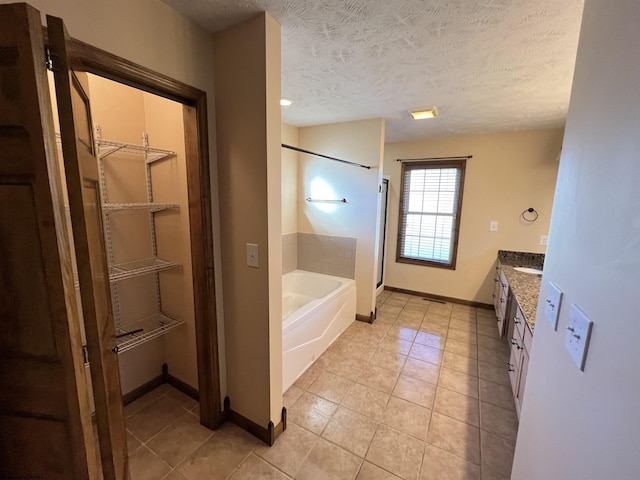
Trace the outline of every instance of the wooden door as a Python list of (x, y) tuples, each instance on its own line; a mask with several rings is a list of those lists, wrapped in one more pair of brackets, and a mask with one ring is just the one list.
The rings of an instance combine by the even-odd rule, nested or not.
[(91, 415), (83, 361), (78, 312), (76, 307), (70, 248), (66, 229), (45, 61), (40, 15), (38, 11), (24, 4), (0, 5), (0, 478), (99, 479), (100, 474), (91, 422)]
[(66, 178), (81, 297), (94, 397), (101, 461), (105, 480), (119, 480), (128, 478), (127, 465), (127, 454), (117, 353), (116, 335), (112, 309), (100, 201), (100, 178), (93, 137), (89, 100), (86, 86), (82, 85), (81, 77), (70, 69), (67, 45), (71, 44), (62, 20), (55, 17), (47, 16), (50, 50), (52, 58)]

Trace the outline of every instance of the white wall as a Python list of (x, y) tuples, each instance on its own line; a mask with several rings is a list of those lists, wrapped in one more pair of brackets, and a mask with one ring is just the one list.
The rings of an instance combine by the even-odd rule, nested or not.
[[(282, 148), (282, 234), (296, 233), (298, 230), (298, 220), (297, 216), (298, 206), (298, 153), (289, 149)], [(299, 129), (300, 128), (282, 123), (282, 143), (297, 147), (299, 143)]]
[[(377, 210), (379, 199), (378, 187), (381, 181), (384, 132), (384, 119), (367, 120), (299, 128), (300, 147), (311, 151), (370, 166), (369, 170), (307, 155), (300, 155), (298, 194), (298, 232), (341, 236), (357, 238), (356, 257), (357, 313), (368, 317), (375, 307), (376, 264)], [(334, 205), (304, 203), (304, 198), (319, 196), (340, 199), (345, 197), (349, 203)], [(326, 185), (326, 190), (314, 190), (314, 181)]]
[[(586, 0), (582, 28), (556, 192), (538, 316), (516, 448), (512, 478), (519, 480), (535, 479), (628, 480), (640, 478), (640, 373), (638, 298), (640, 291), (640, 64), (638, 59), (640, 4), (637, 0)], [(580, 372), (563, 347), (570, 304), (577, 304), (594, 323), (585, 372)], [(558, 330), (554, 332), (542, 317), (545, 287), (551, 280), (565, 291)]]
[[(410, 142), (389, 143), (385, 145), (384, 173), (390, 176), (387, 256), (385, 262), (385, 285), (389, 286), (476, 302), (491, 303), (493, 287), (493, 269), (499, 249), (544, 253), (546, 247), (540, 245), (540, 236), (548, 233), (550, 217), (563, 133), (561, 128), (493, 134), (446, 137)], [(401, 163), (396, 159), (443, 157), (473, 155), (466, 165), (456, 269), (452, 270), (396, 262), (397, 239), (401, 180)], [(520, 220), (521, 211), (533, 206), (539, 213), (539, 220), (529, 225)], [(498, 232), (489, 232), (489, 223), (494, 220), (499, 222)]]

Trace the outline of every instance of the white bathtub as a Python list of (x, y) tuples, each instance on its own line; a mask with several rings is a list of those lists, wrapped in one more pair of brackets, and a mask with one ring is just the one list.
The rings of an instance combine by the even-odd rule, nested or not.
[(283, 275), (283, 391), (287, 390), (295, 381), (355, 319), (356, 305), (356, 289), (354, 280), (298, 270)]

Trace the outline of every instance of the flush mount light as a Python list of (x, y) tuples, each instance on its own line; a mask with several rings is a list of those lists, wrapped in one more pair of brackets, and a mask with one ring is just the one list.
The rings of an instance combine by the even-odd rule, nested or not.
[(281, 106), (290, 106), (293, 102), (291, 99), (283, 98), (281, 98), (280, 103)]
[(413, 119), (418, 120), (422, 119), (435, 118), (438, 114), (437, 108), (434, 106), (433, 108), (429, 109), (410, 111), (409, 112), (413, 118)]

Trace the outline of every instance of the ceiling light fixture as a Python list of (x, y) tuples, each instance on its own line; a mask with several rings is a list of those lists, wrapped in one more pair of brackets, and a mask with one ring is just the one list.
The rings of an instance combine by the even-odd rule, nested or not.
[(290, 99), (285, 98), (281, 98), (280, 103), (281, 106), (288, 106), (292, 105), (293, 101)]
[(421, 110), (409, 111), (409, 112), (413, 118), (413, 119), (418, 120), (431, 118), (435, 118), (438, 114), (438, 110), (435, 106), (431, 109)]

